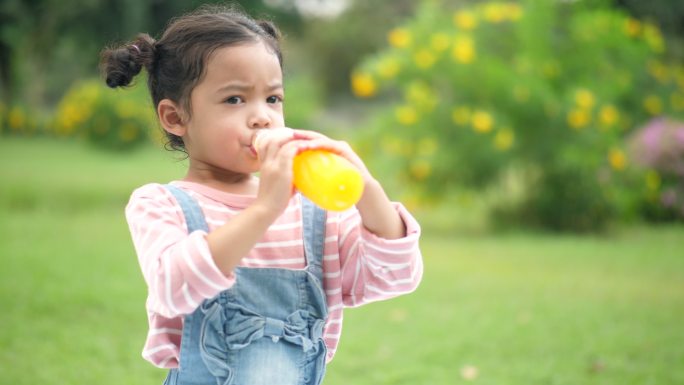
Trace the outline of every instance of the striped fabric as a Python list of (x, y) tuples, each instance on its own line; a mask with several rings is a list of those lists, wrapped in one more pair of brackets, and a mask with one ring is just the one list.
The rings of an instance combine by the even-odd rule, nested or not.
[[(148, 184), (134, 191), (126, 208), (126, 216), (143, 275), (148, 286), (147, 307), (149, 330), (142, 357), (159, 367), (169, 368), (178, 367), (183, 316), (195, 310), (203, 300), (213, 297), (234, 284), (234, 275), (225, 276), (217, 268), (209, 251), (204, 232), (196, 231), (188, 236), (182, 212), (172, 195), (161, 184)], [(407, 228), (407, 237), (394, 240), (381, 239), (362, 227), (358, 212), (354, 209), (339, 213), (328, 212), (324, 253), (324, 284), (329, 312), (324, 334), (325, 341), (328, 348), (328, 362), (333, 357), (341, 335), (343, 308), (359, 306), (374, 301), (387, 299), (415, 290), (422, 276), (422, 259), (418, 245), (420, 230), (418, 223), (401, 204), (394, 203)], [(285, 211), (270, 227), (264, 236), (242, 260), (240, 266), (300, 269), (305, 266), (302, 236), (301, 205), (298, 196), (294, 196)], [(256, 197), (225, 193), (196, 183), (176, 181), (174, 185), (185, 190), (198, 201), (211, 231), (219, 227), (251, 203)]]

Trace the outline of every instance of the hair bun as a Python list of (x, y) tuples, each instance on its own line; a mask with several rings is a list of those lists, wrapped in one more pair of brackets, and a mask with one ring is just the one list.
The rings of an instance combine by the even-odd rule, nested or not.
[(116, 48), (105, 49), (101, 55), (101, 69), (107, 85), (112, 88), (120, 87), (124, 87), (130, 84), (135, 76), (139, 74), (144, 65), (149, 71), (153, 64), (155, 40), (146, 34), (140, 34), (135, 40), (120, 47)]

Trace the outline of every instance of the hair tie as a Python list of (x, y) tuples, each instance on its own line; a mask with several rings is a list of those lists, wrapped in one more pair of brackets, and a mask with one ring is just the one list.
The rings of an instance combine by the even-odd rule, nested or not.
[(130, 45), (136, 50), (138, 54), (141, 54), (141, 52), (140, 48), (135, 44)]

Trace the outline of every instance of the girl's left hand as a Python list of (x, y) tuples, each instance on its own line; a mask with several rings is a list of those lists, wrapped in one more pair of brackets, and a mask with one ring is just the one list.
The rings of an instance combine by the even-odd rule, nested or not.
[(364, 163), (347, 142), (343, 141), (334, 140), (318, 132), (305, 130), (293, 129), (294, 139), (302, 140), (298, 146), (298, 152), (316, 149), (321, 149), (330, 151), (339, 155), (351, 162), (360, 172), (365, 183), (374, 180)]
[(406, 233), (406, 228), (401, 218), (392, 205), (384, 190), (378, 181), (373, 178), (363, 162), (347, 142), (333, 140), (320, 133), (303, 130), (293, 130), (295, 139), (299, 140), (297, 147), (298, 152), (310, 149), (321, 149), (328, 150), (341, 156), (350, 161), (360, 172), (364, 182), (364, 189), (361, 198), (357, 203), (356, 207), (361, 217), (363, 226), (371, 232), (382, 238), (393, 239), (404, 237)]

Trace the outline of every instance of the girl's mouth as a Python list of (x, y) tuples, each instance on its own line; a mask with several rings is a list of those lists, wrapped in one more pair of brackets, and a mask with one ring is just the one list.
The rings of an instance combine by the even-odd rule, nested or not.
[(258, 141), (258, 137), (264, 132), (261, 131), (257, 131), (253, 136), (250, 144), (249, 147), (251, 153), (254, 157), (258, 158), (258, 153), (256, 147)]

